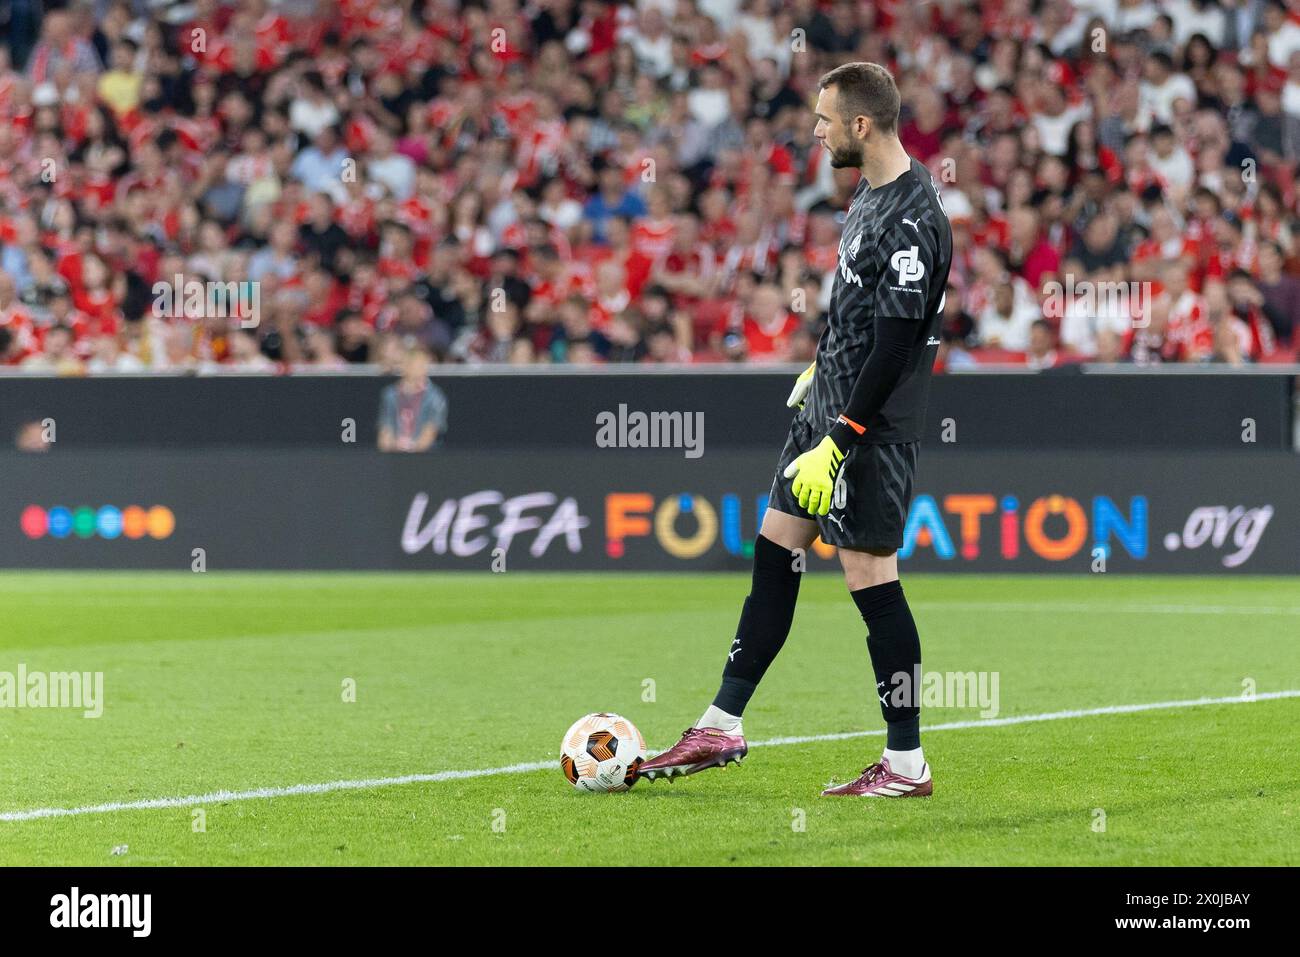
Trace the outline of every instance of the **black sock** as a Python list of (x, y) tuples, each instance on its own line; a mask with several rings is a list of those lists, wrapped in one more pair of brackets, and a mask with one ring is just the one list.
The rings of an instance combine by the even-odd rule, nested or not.
[(919, 688), (915, 687), (921, 660), (919, 635), (900, 582), (896, 580), (850, 592), (869, 630), (867, 644), (876, 680), (876, 696), (880, 701), (887, 732), (886, 747), (890, 750), (911, 750), (920, 747), (919, 720)]
[(761, 678), (784, 644), (791, 626), (802, 572), (795, 570), (795, 554), (759, 534), (755, 543), (751, 592), (744, 602), (735, 638), (730, 647), (721, 685), (713, 703), (718, 709), (740, 717)]

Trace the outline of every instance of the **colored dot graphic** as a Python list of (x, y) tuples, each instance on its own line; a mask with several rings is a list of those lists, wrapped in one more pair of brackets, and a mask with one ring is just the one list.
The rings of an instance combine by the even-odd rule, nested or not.
[(58, 505), (48, 508), (32, 504), (22, 510), (19, 517), (20, 529), (25, 536), (33, 540), (48, 537), (59, 539), (74, 537), (84, 539), (96, 537), (111, 540), (121, 537), (136, 539), (147, 537), (160, 540), (170, 537), (175, 529), (175, 516), (171, 509), (161, 505), (154, 505), (148, 508), (132, 505), (123, 509), (110, 505), (100, 507), (80, 506), (74, 508)]

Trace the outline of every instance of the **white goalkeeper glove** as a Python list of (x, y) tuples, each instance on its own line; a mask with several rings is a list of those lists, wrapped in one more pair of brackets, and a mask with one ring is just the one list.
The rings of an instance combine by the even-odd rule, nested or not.
[(815, 369), (815, 361), (797, 377), (793, 388), (787, 400), (787, 407), (802, 409), (807, 394), (811, 386)]

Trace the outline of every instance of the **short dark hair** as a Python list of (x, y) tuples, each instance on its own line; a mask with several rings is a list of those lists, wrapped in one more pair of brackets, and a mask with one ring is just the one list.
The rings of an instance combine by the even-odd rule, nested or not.
[(870, 62), (855, 62), (842, 65), (823, 75), (819, 81), (819, 90), (834, 86), (838, 91), (838, 105), (842, 116), (849, 119), (861, 115), (866, 115), (881, 132), (891, 132), (897, 129), (901, 100), (894, 78), (885, 67)]

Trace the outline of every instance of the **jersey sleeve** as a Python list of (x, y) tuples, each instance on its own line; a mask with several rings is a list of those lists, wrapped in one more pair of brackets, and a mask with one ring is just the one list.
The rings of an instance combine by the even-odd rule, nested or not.
[(911, 224), (911, 219), (894, 223), (878, 246), (881, 258), (873, 304), (874, 315), (891, 317), (921, 322), (927, 317), (933, 285), (936, 281), (937, 245), (925, 223)]

